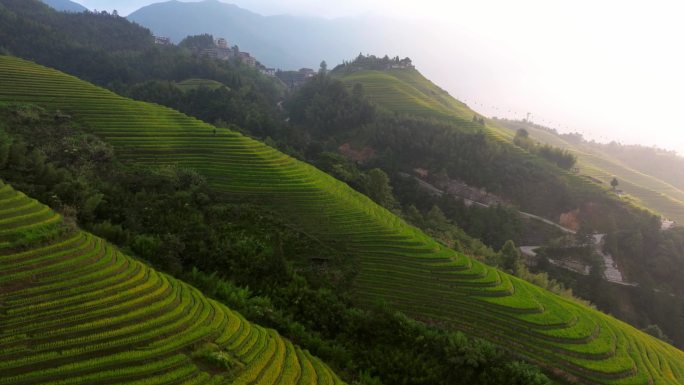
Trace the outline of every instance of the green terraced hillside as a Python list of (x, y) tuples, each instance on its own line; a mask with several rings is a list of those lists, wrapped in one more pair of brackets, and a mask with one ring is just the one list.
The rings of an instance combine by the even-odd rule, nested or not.
[(566, 149), (577, 156), (580, 173), (602, 181), (607, 188), (613, 177), (617, 177), (620, 183), (619, 188), (637, 200), (642, 205), (662, 215), (679, 223), (684, 223), (684, 191), (656, 177), (641, 172), (606, 154), (595, 150), (585, 145), (568, 142), (554, 133), (526, 124), (518, 122), (507, 122), (501, 121), (498, 125), (500, 132), (511, 140), (518, 128), (525, 128), (534, 140), (554, 146)]
[[(0, 181), (0, 384), (203, 384), (342, 384), (341, 380), (319, 360), (279, 336), (277, 332), (252, 324), (225, 306), (206, 298), (196, 289), (164, 274), (159, 273), (120, 252), (101, 239), (66, 226), (58, 214)], [(231, 370), (222, 369), (218, 362), (234, 362)], [(197, 355), (203, 349), (207, 349), (206, 355)]]
[(359, 71), (348, 74), (340, 74), (333, 72), (333, 76), (339, 77), (342, 82), (350, 86), (356, 83), (362, 83), (367, 94), (376, 103), (391, 111), (427, 117), (438, 117), (455, 118), (465, 122), (471, 122), (474, 113), (464, 104), (453, 98), (446, 92), (425, 78), (416, 69), (395, 69), (386, 71), (370, 70)]
[(195, 90), (204, 87), (213, 90), (224, 87), (228, 88), (225, 85), (217, 81), (208, 79), (189, 79), (176, 83), (177, 87), (183, 91), (186, 92), (191, 90)]
[[(489, 121), (484, 125), (473, 121), (473, 117), (479, 115), (465, 104), (456, 99), (426, 78), (418, 71), (414, 69), (392, 69), (383, 71), (375, 70), (364, 70), (348, 73), (339, 70), (331, 73), (349, 87), (358, 83), (363, 85), (363, 89), (370, 100), (389, 111), (416, 116), (450, 121), (456, 123), (461, 130), (482, 131), (489, 137), (495, 140), (511, 143), (511, 139), (508, 135), (509, 131), (496, 125), (494, 121)], [(528, 156), (527, 152), (514, 145), (513, 150)]]
[(0, 101), (19, 101), (40, 104), (69, 113), (98, 135), (112, 144), (123, 160), (148, 164), (176, 164), (197, 169), (217, 192), (229, 197), (260, 202), (277, 210), (300, 229), (358, 262), (360, 270), (354, 286), (361, 303), (383, 300), (413, 316), (442, 320), (457, 328), (499, 343), (547, 368), (551, 373), (587, 384), (684, 384), (684, 353), (611, 317), (553, 294), (487, 266), (443, 246), (349, 187), (318, 170), (238, 133), (216, 128), (167, 108), (126, 99), (65, 74), (18, 59), (0, 56)]

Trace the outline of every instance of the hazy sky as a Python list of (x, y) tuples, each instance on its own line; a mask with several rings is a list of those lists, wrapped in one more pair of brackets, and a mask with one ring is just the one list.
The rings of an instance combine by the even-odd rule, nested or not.
[[(489, 116), (523, 117), (526, 112), (532, 112), (534, 121), (554, 127), (562, 131), (580, 131), (588, 137), (603, 141), (613, 139), (628, 143), (655, 145), (684, 153), (684, 120), (679, 116), (684, 109), (684, 2), (660, 0), (638, 1), (590, 0), (515, 0), (444, 1), (434, 0), (351, 0), (339, 1), (289, 0), (225, 0), (264, 15), (288, 13), (295, 15), (334, 17), (370, 14), (413, 20), (417, 38), (425, 40), (419, 48), (412, 47), (410, 52), (379, 52), (375, 54), (410, 56), (426, 76), (475, 109)], [(116, 9), (124, 15), (154, 0), (81, 0), (82, 4), (92, 9)]]

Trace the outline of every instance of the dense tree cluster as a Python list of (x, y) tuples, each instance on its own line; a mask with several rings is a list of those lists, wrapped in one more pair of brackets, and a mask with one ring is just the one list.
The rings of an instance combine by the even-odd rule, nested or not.
[(278, 123), (279, 115), (275, 109), (270, 108), (272, 101), (267, 94), (254, 87), (242, 86), (240, 77), (236, 76), (226, 82), (230, 87), (211, 88), (202, 86), (195, 89), (184, 90), (179, 87), (176, 82), (160, 80), (153, 80), (137, 84), (118, 92), (138, 100), (153, 102), (170, 107), (218, 126), (228, 126), (237, 130), (245, 130), (252, 135), (262, 137), (274, 134)]
[(408, 57), (401, 59), (397, 56), (392, 58), (386, 55), (381, 58), (374, 55), (364, 55), (360, 53), (353, 61), (347, 62), (346, 61), (342, 64), (338, 65), (332, 72), (338, 73), (342, 72), (347, 73), (363, 70), (386, 70), (394, 68), (412, 68), (412, 61)]
[(191, 51), (195, 52), (215, 47), (215, 44), (213, 35), (207, 34), (201, 34), (199, 35), (189, 36), (185, 38), (179, 43), (179, 47), (187, 49)]
[(519, 129), (516, 133), (514, 140), (514, 143), (532, 153), (541, 157), (563, 169), (569, 170), (577, 163), (577, 157), (573, 154), (566, 150), (546, 144), (540, 144), (534, 141), (529, 137), (529, 133), (524, 129)]
[(376, 110), (365, 97), (362, 85), (355, 86), (351, 94), (341, 82), (333, 79), (325, 73), (321, 73), (310, 82), (305, 85), (297, 92), (297, 96), (288, 100), (287, 106), (291, 121), (310, 130), (319, 137), (328, 137), (374, 121), (376, 116)]

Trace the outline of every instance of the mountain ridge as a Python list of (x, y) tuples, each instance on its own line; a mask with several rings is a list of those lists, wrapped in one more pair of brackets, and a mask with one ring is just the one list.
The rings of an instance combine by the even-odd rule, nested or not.
[(385, 21), (373, 18), (343, 18), (330, 20), (286, 15), (263, 16), (231, 4), (211, 0), (195, 3), (190, 3), (175, 1), (159, 3), (146, 6), (128, 15), (128, 19), (145, 26), (158, 35), (169, 37), (176, 43), (187, 36), (208, 33), (216, 38), (225, 37), (231, 45), (237, 44), (242, 50), (249, 52), (265, 65), (285, 69), (294, 69), (317, 66), (323, 60), (338, 62), (361, 51), (371, 50), (382, 45), (376, 35), (370, 37), (364, 36), (365, 32), (373, 29), (386, 30)]

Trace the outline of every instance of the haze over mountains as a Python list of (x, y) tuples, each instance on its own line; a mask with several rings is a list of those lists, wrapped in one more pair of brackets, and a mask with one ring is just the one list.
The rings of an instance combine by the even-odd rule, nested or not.
[(186, 3), (174, 1), (149, 5), (129, 15), (128, 19), (149, 28), (156, 34), (169, 37), (177, 43), (186, 36), (209, 33), (217, 37), (226, 37), (231, 45), (237, 44), (241, 49), (251, 53), (266, 66), (287, 69), (297, 69), (301, 67), (310, 67), (317, 68), (321, 60), (326, 60), (333, 66), (359, 53), (382, 50), (386, 42), (386, 35), (391, 32), (392, 24), (389, 20), (369, 17), (335, 19), (331, 20), (284, 15), (276, 16), (263, 16), (233, 5), (214, 0), (195, 3)]
[[(671, 18), (678, 14), (677, 4), (661, 0), (655, 7), (641, 7), (636, 3), (603, 2), (599, 4), (583, 1), (570, 4), (546, 3), (542, 6), (532, 0), (516, 4), (495, 0), (474, 3), (412, 2), (353, 1), (343, 4), (328, 4), (327, 9), (315, 2), (303, 0), (292, 3), (261, 1), (249, 2), (235, 1), (239, 6), (266, 15), (285, 13), (298, 16), (265, 16), (263, 26), (255, 19), (247, 26), (255, 26), (249, 37), (242, 35), (225, 36), (229, 41), (254, 54), (267, 66), (288, 68), (305, 66), (314, 68), (324, 59), (332, 66), (361, 52), (367, 53), (409, 56), (424, 73), (459, 99), (486, 115), (519, 120), (531, 111), (534, 122), (566, 132), (580, 132), (587, 138), (605, 142), (616, 140), (631, 144), (654, 145), (684, 153), (684, 138), (677, 134), (682, 127), (670, 120), (678, 111), (676, 100), (684, 81), (679, 71), (684, 59), (678, 51), (667, 48), (677, 44), (676, 37), (682, 35), (681, 24)], [(214, 15), (207, 12), (199, 21), (183, 17), (173, 20), (178, 30), (218, 34), (228, 31), (232, 28), (221, 24), (211, 31)], [(82, 0), (90, 9), (118, 9), (124, 15), (153, 0), (108, 1), (104, 0)], [(145, 24), (156, 33), (165, 34), (161, 24)], [(324, 17), (380, 14), (382, 17), (358, 16), (330, 19)], [(607, 29), (605, 20), (610, 20), (614, 25)], [(647, 129), (657, 131), (658, 135), (649, 135)], [(331, 44), (338, 44), (338, 50), (331, 49)], [(205, 28), (194, 28), (198, 24), (205, 24)], [(317, 15), (305, 19), (302, 15)]]

